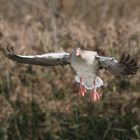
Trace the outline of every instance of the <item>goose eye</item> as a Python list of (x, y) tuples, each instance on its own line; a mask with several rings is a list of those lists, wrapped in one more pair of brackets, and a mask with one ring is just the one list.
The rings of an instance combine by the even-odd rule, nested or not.
[(112, 62), (116, 59), (112, 58), (111, 61)]

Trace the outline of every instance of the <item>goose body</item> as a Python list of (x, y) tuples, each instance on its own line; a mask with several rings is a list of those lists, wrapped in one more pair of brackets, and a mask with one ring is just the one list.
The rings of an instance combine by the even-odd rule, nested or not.
[(82, 84), (86, 89), (90, 90), (94, 87), (93, 82), (93, 81), (97, 80), (97, 86), (99, 87), (103, 85), (103, 81), (98, 77), (97, 79), (98, 68), (99, 70), (99, 64), (97, 58), (96, 60), (97, 52), (92, 51), (88, 51), (84, 50), (86, 51), (81, 52), (80, 51), (81, 55), (80, 57), (76, 57), (76, 53), (74, 50), (71, 54), (71, 58), (70, 59), (71, 65), (75, 71), (76, 71), (77, 75), (75, 78), (75, 79), (79, 84), (80, 82), (80, 77), (82, 77)]

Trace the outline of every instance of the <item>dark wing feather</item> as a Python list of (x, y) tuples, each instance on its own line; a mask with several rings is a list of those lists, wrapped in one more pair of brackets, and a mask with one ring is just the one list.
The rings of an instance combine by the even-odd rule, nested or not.
[(138, 66), (137, 61), (132, 58), (131, 58), (129, 54), (123, 54), (120, 60), (121, 61), (118, 61), (115, 59), (111, 57), (107, 57), (97, 56), (97, 60), (99, 61), (99, 64), (101, 68), (104, 68), (114, 74), (119, 75), (132, 75), (136, 74), (137, 70), (138, 70)]
[(10, 59), (14, 61), (16, 61), (22, 63), (37, 65), (47, 66), (51, 66), (62, 65), (70, 64), (69, 58), (70, 60), (70, 54), (68, 53), (63, 52), (61, 53), (48, 53), (40, 55), (30, 55), (32, 56), (28, 55), (30, 56), (19, 55), (15, 54), (14, 49), (13, 51), (13, 47), (9, 48), (11, 49), (7, 48), (8, 49), (2, 52)]

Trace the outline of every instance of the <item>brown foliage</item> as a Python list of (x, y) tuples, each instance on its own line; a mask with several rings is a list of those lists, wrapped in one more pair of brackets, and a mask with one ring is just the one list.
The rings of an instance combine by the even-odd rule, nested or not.
[[(110, 73), (103, 71), (100, 72), (100, 76), (104, 81), (104, 86), (100, 92), (103, 96), (101, 101), (95, 105), (88, 100), (88, 97), (82, 98), (77, 95), (76, 88), (73, 84), (74, 80), (74, 72), (69, 66), (63, 67), (48, 68), (18, 64), (7, 59), (4, 55), (0, 55), (0, 110), (0, 122), (6, 131), (0, 131), (3, 135), (13, 139), (40, 139), (44, 140), (47, 136), (48, 139), (105, 139), (109, 140), (118, 139), (138, 139), (140, 135), (140, 127), (139, 123), (140, 119), (140, 103), (140, 85), (140, 75), (139, 70), (136, 76), (132, 77), (113, 77)], [(52, 51), (70, 51), (79, 45), (90, 50), (96, 50), (99, 54), (104, 55), (114, 56), (118, 58), (124, 52), (128, 52), (139, 60), (140, 58), (140, 20), (139, 10), (140, 4), (139, 0), (130, 1), (122, 0), (118, 1), (102, 0), (95, 1), (89, 0), (85, 1), (85, 0), (78, 1), (70, 0), (51, 0), (30, 1), (26, 0), (22, 1), (14, 0), (5, 2), (1, 0), (0, 3), (0, 47), (5, 48), (8, 44), (13, 45), (16, 52), (20, 54), (39, 54)], [(8, 123), (7, 127), (2, 123)]]

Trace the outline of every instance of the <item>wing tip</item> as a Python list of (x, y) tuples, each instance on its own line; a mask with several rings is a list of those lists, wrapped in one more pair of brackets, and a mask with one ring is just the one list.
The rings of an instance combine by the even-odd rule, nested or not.
[(130, 56), (130, 54), (123, 53), (119, 62), (120, 63), (126, 66), (124, 71), (126, 72), (123, 74), (128, 75), (135, 75), (137, 72), (139, 68), (138, 63), (136, 59)]
[(14, 50), (13, 46), (9, 46), (11, 47), (7, 46), (6, 49), (2, 49), (2, 53), (7, 57), (10, 59), (14, 59), (12, 58), (16, 56), (16, 55), (14, 51)]

